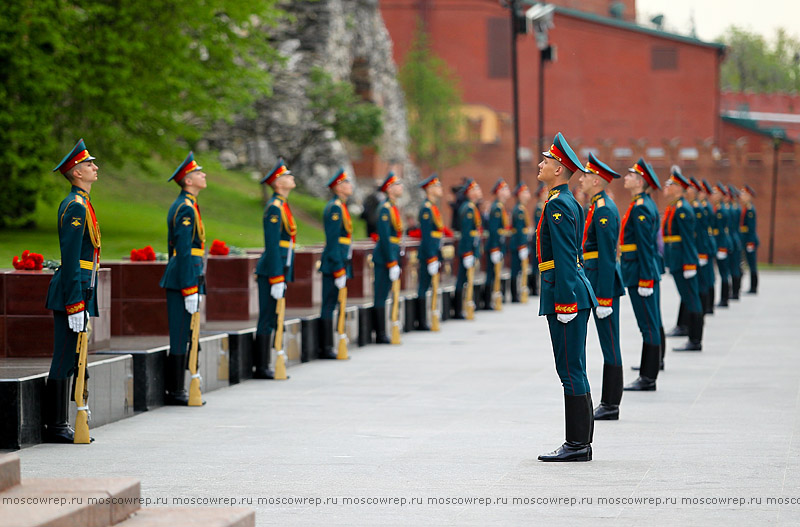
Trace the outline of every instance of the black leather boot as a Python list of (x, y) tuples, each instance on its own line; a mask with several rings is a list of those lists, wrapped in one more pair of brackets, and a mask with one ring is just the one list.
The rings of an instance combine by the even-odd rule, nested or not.
[(712, 285), (707, 291), (706, 300), (706, 304), (704, 312), (706, 314), (714, 314), (715, 290)]
[(465, 319), (463, 311), (463, 291), (461, 288), (457, 288), (454, 294), (453, 309), (453, 314), (452, 319), (461, 320)]
[(732, 277), (732, 284), (730, 298), (732, 300), (739, 300), (740, 298), (741, 276), (737, 277)]
[(676, 325), (666, 336), (673, 337), (688, 336), (688, 326), (687, 311), (686, 306), (682, 301), (680, 305), (678, 317)]
[(253, 347), (254, 379), (274, 379), (274, 371), (270, 368), (271, 342), (271, 333), (263, 334), (256, 333)]
[(663, 326), (663, 324), (660, 328), (660, 353), (659, 370), (662, 371), (665, 369), (664, 364), (666, 348), (666, 338)]
[(73, 443), (74, 439), (74, 431), (69, 425), (68, 418), (70, 382), (70, 379), (52, 379), (48, 378), (45, 389), (45, 399), (44, 403), (45, 417), (44, 421), (45, 427), (42, 439), (44, 443)]
[(753, 273), (751, 270), (750, 277), (750, 288), (748, 292), (746, 293), (751, 294), (757, 294), (758, 282), (758, 275), (757, 271)]
[(337, 353), (334, 349), (333, 343), (334, 339), (333, 334), (333, 319), (320, 319), (319, 324), (321, 334), (320, 339), (322, 346), (317, 357), (320, 359), (337, 360)]
[(417, 320), (416, 329), (422, 331), (430, 331), (430, 328), (427, 322), (427, 308), (426, 295), (416, 299), (417, 304), (416, 305), (417, 309), (416, 312), (417, 316)]
[(716, 307), (729, 307), (729, 289), (730, 285), (727, 280), (721, 280), (720, 293), (720, 300)]
[(594, 423), (591, 398), (591, 393), (577, 396), (565, 395), (565, 411), (566, 441), (555, 451), (538, 456), (539, 461), (554, 462), (592, 461), (592, 450), (591, 446)]
[(165, 387), (166, 391), (164, 400), (164, 404), (168, 406), (188, 406), (188, 394), (185, 388), (185, 372), (187, 364), (188, 353), (178, 355), (170, 353), (166, 358)]
[(659, 371), (660, 355), (660, 346), (643, 343), (642, 348), (640, 375), (635, 381), (623, 388), (626, 391), (656, 391), (656, 379)]
[(604, 364), (603, 371), (603, 380), (601, 402), (594, 411), (594, 420), (619, 420), (619, 404), (621, 400), (623, 388), (623, 379), (622, 366)]
[(519, 284), (521, 283), (525, 286), (523, 279), (518, 280), (512, 279), (510, 283), (511, 303), (520, 303), (519, 292)]
[(386, 322), (385, 313), (386, 309), (383, 307), (374, 307), (373, 311), (375, 319), (374, 318), (375, 336), (375, 344), (392, 344), (386, 333), (385, 326), (386, 328)]
[(535, 271), (529, 274), (528, 278), (528, 282), (531, 296), (538, 296), (538, 273)]
[(704, 321), (702, 313), (690, 313), (690, 324), (688, 340), (686, 344), (681, 347), (673, 348), (673, 351), (688, 351), (697, 352), (702, 351), (702, 338)]

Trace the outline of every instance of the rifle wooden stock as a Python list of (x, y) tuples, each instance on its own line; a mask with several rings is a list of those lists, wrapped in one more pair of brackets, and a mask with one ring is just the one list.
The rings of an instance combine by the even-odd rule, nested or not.
[(527, 258), (521, 261), (521, 275), (519, 287), (520, 287), (520, 299), (521, 303), (525, 304), (529, 301), (528, 270), (529, 262)]
[(286, 355), (283, 349), (283, 341), (285, 310), (285, 296), (277, 300), (276, 315), (277, 313), (277, 322), (274, 343), (274, 347), (276, 351), (276, 362), (274, 378), (276, 380), (284, 380), (288, 379), (286, 372)]
[(432, 289), (431, 312), (431, 331), (440, 331), (440, 318), (438, 306), (438, 292), (439, 286), (440, 274), (438, 271), (432, 278)]
[(338, 344), (337, 359), (340, 360), (348, 360), (348, 356), (347, 337), (345, 327), (346, 306), (347, 300), (347, 288), (345, 287), (339, 290), (339, 295), (338, 299), (339, 303), (339, 309), (337, 329), (339, 340)]
[(77, 411), (73, 444), (89, 444), (91, 441), (88, 423), (88, 407), (87, 403), (88, 391), (86, 385), (86, 375), (88, 344), (88, 332), (85, 330), (78, 334), (78, 339), (76, 349), (78, 356), (78, 369), (74, 397), (78, 409)]
[(199, 310), (192, 314), (190, 324), (191, 338), (189, 356), (189, 368), (191, 376), (189, 391), (189, 395), (188, 406), (203, 406), (200, 384), (200, 376), (198, 372), (199, 354), (199, 349), (200, 315)]
[(400, 336), (399, 313), (399, 304), (400, 280), (398, 279), (393, 281), (392, 286), (392, 302), (391, 319), (392, 325), (391, 340), (391, 344), (401, 344)]
[(465, 309), (465, 318), (468, 320), (473, 320), (474, 318), (475, 305), (473, 300), (474, 290), (474, 264), (472, 268), (467, 269), (467, 285), (466, 283), (467, 290), (465, 296), (465, 300), (466, 304)]
[(492, 298), (493, 302), (493, 309), (498, 311), (502, 310), (501, 278), (502, 266), (502, 260), (494, 264), (494, 278)]

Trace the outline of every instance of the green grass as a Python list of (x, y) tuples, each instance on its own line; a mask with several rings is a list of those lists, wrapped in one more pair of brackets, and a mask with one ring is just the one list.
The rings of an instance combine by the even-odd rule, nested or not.
[[(151, 158), (144, 166), (127, 166), (120, 168), (101, 165), (99, 177), (92, 190), (92, 201), (98, 216), (102, 237), (102, 258), (107, 260), (128, 257), (132, 249), (152, 245), (157, 252), (166, 252), (166, 215), (169, 207), (180, 192), (176, 183), (165, 181), (174, 171), (173, 163)], [(199, 195), (198, 200), (206, 229), (207, 245), (216, 238), (238, 247), (263, 247), (262, 217), (263, 213), (262, 188), (249, 172), (225, 170), (217, 161), (215, 152), (198, 156), (207, 174), (208, 187)], [(58, 202), (68, 191), (68, 182), (54, 174), (54, 184), (64, 188), (55, 202), (39, 202), (36, 213), (36, 227), (32, 229), (6, 229), (0, 231), (0, 268), (11, 267), (12, 256), (21, 254), (24, 249), (43, 254), (46, 259), (60, 259), (56, 223)], [(298, 245), (324, 242), (324, 232), (321, 227), (322, 212), (325, 206), (325, 200), (295, 191), (289, 197), (292, 209), (308, 218), (319, 218), (319, 222), (311, 222), (298, 219)], [(354, 237), (364, 237), (366, 230), (363, 221), (356, 220)]]

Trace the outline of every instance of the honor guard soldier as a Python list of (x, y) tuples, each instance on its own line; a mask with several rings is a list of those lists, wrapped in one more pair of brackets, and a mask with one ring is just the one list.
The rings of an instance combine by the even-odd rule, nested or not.
[(752, 199), (756, 197), (755, 191), (746, 183), (741, 191), (740, 198), (744, 205), (741, 212), (739, 229), (745, 249), (745, 255), (750, 273), (750, 288), (747, 294), (756, 294), (758, 285), (757, 255), (756, 252), (760, 244), (756, 228), (756, 209)]
[[(426, 192), (426, 198), (420, 209), (418, 217), (421, 233), (421, 240), (418, 254), (419, 266), (418, 274), (419, 278), (416, 312), (417, 316), (416, 329), (425, 331), (430, 330), (427, 321), (427, 313), (426, 294), (430, 287), (433, 276), (439, 274), (442, 266), (441, 248), (444, 225), (438, 205), (443, 193), (442, 186), (438, 176), (434, 173), (418, 185)], [(438, 295), (437, 291), (433, 290), (432, 295)]]
[(732, 250), (729, 254), (729, 267), (731, 274), (731, 292), (730, 299), (739, 301), (742, 276), (742, 254), (744, 247), (740, 230), (740, 219), (742, 211), (739, 201), (740, 194), (737, 188), (733, 185), (729, 183), (728, 188), (729, 208), (728, 225), (732, 243)]
[(650, 209), (652, 216), (655, 220), (653, 224), (655, 244), (655, 250), (653, 254), (657, 271), (656, 278), (654, 282), (654, 292), (657, 320), (660, 338), (660, 363), (659, 370), (663, 371), (666, 347), (666, 342), (661, 305), (661, 299), (660, 288), (661, 276), (665, 274), (666, 270), (663, 254), (663, 250), (664, 244), (659, 221), (660, 213), (657, 205), (652, 197), (653, 193), (657, 192), (662, 188), (659, 179), (651, 165), (640, 158), (647, 174), (647, 182), (652, 181), (654, 185), (646, 184), (644, 191), (644, 204)]
[(382, 204), (378, 214), (377, 230), (378, 238), (373, 254), (373, 260), (375, 277), (374, 290), (374, 307), (376, 344), (391, 344), (386, 332), (386, 319), (385, 304), (393, 282), (400, 279), (401, 269), (400, 265), (401, 249), (400, 243), (403, 233), (403, 222), (395, 201), (403, 195), (403, 186), (401, 180), (391, 171), (381, 185), (380, 190), (387, 195), (388, 199)]
[(713, 207), (713, 215), (711, 223), (716, 249), (716, 261), (721, 283), (720, 294), (720, 300), (716, 307), (729, 307), (730, 285), (730, 272), (728, 255), (732, 249), (732, 245), (728, 225), (728, 218), (729, 210), (725, 200), (727, 192), (727, 187), (719, 181), (713, 188), (713, 192), (710, 196)]
[(598, 305), (593, 315), (604, 359), (602, 394), (600, 405), (595, 409), (594, 416), (595, 420), (618, 420), (623, 387), (623, 377), (619, 327), (620, 297), (625, 294), (617, 254), (620, 226), (620, 216), (616, 205), (605, 190), (609, 183), (621, 176), (590, 153), (585, 174), (581, 175), (580, 181), (582, 189), (590, 199), (591, 204), (585, 222), (582, 245), (585, 273), (595, 293)]
[(512, 302), (520, 302), (520, 288), (528, 287), (528, 276), (520, 276), (523, 267), (522, 263), (529, 261), (529, 249), (532, 232), (531, 220), (526, 208), (531, 196), (529, 189), (524, 183), (519, 183), (515, 189), (514, 193), (517, 199), (517, 203), (511, 212), (512, 224), (510, 236), (511, 271), (511, 296)]
[(539, 315), (547, 317), (556, 366), (563, 387), (565, 402), (566, 441), (554, 451), (537, 457), (542, 461), (589, 461), (593, 458), (591, 445), (594, 425), (591, 391), (586, 373), (585, 347), (589, 314), (591, 309), (597, 306), (593, 289), (584, 273), (581, 249), (583, 236), (584, 212), (569, 190), (569, 180), (575, 171), (585, 171), (582, 163), (559, 131), (539, 167), (538, 179), (549, 187), (549, 196), (537, 227), (537, 260), (542, 277)]
[[(539, 222), (545, 202), (547, 199), (548, 189), (543, 183), (539, 182), (537, 187), (536, 198), (536, 203), (533, 212), (532, 233), (530, 247), (532, 255), (531, 257), (535, 264), (536, 250), (536, 227)], [(538, 296), (539, 286), (539, 271), (537, 265), (533, 265), (531, 274), (529, 278), (529, 285), (532, 295)]]
[(686, 305), (688, 322), (688, 341), (685, 346), (672, 349), (676, 351), (701, 351), (704, 318), (703, 309), (700, 298), (697, 274), (698, 264), (698, 253), (695, 243), (695, 212), (685, 197), (685, 191), (691, 184), (681, 173), (678, 167), (673, 167), (670, 178), (665, 185), (664, 193), (670, 201), (664, 215), (662, 229), (665, 245), (665, 257), (667, 265), (674, 279), (682, 302)]
[(81, 139), (53, 170), (61, 173), (71, 184), (70, 192), (60, 204), (58, 211), (57, 225), (61, 255), (61, 264), (51, 279), (46, 300), (46, 308), (53, 311), (54, 325), (54, 351), (46, 385), (43, 441), (49, 443), (74, 443), (74, 431), (69, 424), (70, 378), (77, 373), (77, 347), (79, 333), (87, 331), (88, 316), (98, 317), (97, 297), (93, 289), (99, 264), (100, 246), (100, 233), (95, 212), (90, 200), (91, 185), (98, 179), (98, 167)]
[(321, 259), (320, 271), (322, 275), (322, 302), (320, 322), (321, 326), (321, 348), (319, 359), (337, 359), (338, 355), (334, 349), (333, 334), (333, 312), (339, 302), (339, 291), (346, 287), (347, 278), (352, 278), (352, 239), (353, 225), (346, 202), (353, 192), (353, 186), (350, 178), (343, 168), (329, 180), (327, 186), (335, 194), (325, 207), (323, 218), (326, 240)]
[[(484, 296), (484, 308), (489, 310), (500, 309), (499, 305), (502, 301), (502, 284), (499, 288), (495, 287), (497, 270), (502, 271), (502, 265), (504, 258), (506, 246), (506, 236), (509, 225), (508, 217), (504, 204), (509, 198), (511, 193), (507, 183), (500, 177), (493, 187), (492, 192), (495, 198), (490, 207), (488, 214), (488, 235), (485, 247), (485, 253), (488, 257)], [(496, 306), (495, 302), (496, 295), (501, 295)]]
[(641, 157), (628, 171), (624, 179), (624, 186), (631, 192), (632, 198), (627, 210), (621, 219), (619, 248), (623, 283), (628, 289), (629, 296), (643, 341), (639, 371), (639, 377), (632, 383), (623, 388), (627, 391), (655, 391), (661, 359), (661, 339), (659, 309), (657, 292), (660, 278), (659, 260), (657, 246), (658, 212), (647, 203), (649, 198), (644, 188), (659, 189), (660, 184), (653, 170)]
[(701, 267), (699, 273), (702, 277), (701, 300), (703, 302), (704, 314), (713, 314), (715, 277), (714, 266), (714, 261), (716, 250), (716, 246), (712, 228), (713, 211), (708, 200), (710, 193), (710, 186), (704, 181), (699, 181), (692, 177), (692, 183), (697, 189), (697, 197), (698, 205), (695, 209), (697, 221), (703, 225), (696, 229), (698, 244), (698, 256)]
[(296, 186), (294, 177), (280, 157), (275, 166), (261, 179), (260, 183), (270, 185), (274, 191), (266, 206), (262, 221), (264, 233), (265, 249), (258, 261), (256, 271), (259, 296), (259, 314), (254, 344), (254, 379), (274, 379), (274, 372), (270, 367), (272, 333), (277, 327), (277, 301), (285, 296), (287, 284), (293, 281), (294, 271), (293, 264), (297, 227), (288, 203), (288, 197), (291, 191)]
[(191, 338), (190, 331), (191, 316), (199, 310), (200, 295), (205, 293), (204, 268), (205, 232), (196, 196), (207, 186), (205, 175), (191, 151), (167, 181), (174, 181), (181, 187), (181, 191), (169, 210), (167, 216), (169, 261), (159, 285), (166, 290), (168, 318), (170, 337), (170, 347), (165, 366), (165, 405), (188, 406), (189, 398), (184, 386), (188, 357), (188, 346)]
[[(480, 242), (482, 234), (482, 218), (476, 204), (482, 197), (482, 191), (479, 185), (469, 177), (464, 184), (464, 190), (465, 200), (458, 211), (458, 229), (460, 233), (460, 238), (458, 242), (458, 251), (459, 263), (454, 298), (454, 319), (464, 319), (464, 287), (467, 282), (467, 270), (473, 268), (480, 257)], [(469, 296), (473, 296), (470, 291)]]

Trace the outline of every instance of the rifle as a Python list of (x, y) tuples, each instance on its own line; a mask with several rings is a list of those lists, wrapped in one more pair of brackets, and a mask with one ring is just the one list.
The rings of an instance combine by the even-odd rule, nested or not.
[(88, 444), (92, 441), (89, 430), (88, 422), (90, 415), (88, 404), (88, 392), (87, 373), (88, 347), (89, 303), (93, 299), (98, 262), (97, 251), (94, 251), (93, 258), (92, 274), (89, 288), (87, 292), (87, 303), (84, 312), (84, 330), (79, 333), (76, 348), (76, 352), (78, 356), (78, 367), (74, 395), (77, 408), (76, 421), (73, 444)]
[(276, 332), (273, 346), (276, 350), (276, 364), (274, 378), (276, 380), (284, 380), (288, 379), (286, 372), (286, 355), (283, 349), (283, 339), (285, 312), (285, 295), (277, 300), (276, 315), (277, 313), (277, 321)]
[(493, 309), (497, 311), (502, 310), (502, 304), (501, 283), (502, 261), (494, 264), (494, 272), (495, 274), (494, 278), (492, 298), (493, 300)]
[(189, 395), (188, 406), (203, 406), (201, 390), (201, 376), (198, 371), (199, 367), (199, 342), (200, 322), (199, 299), (200, 295), (198, 293), (198, 310), (191, 315), (190, 327), (191, 335), (189, 358), (189, 369), (191, 376), (189, 391)]
[(528, 267), (529, 263), (528, 258), (522, 260), (521, 265), (521, 271), (520, 286), (521, 293), (520, 297), (521, 303), (526, 304), (529, 300), (528, 272)]
[(432, 288), (431, 311), (431, 331), (440, 331), (440, 317), (437, 300), (438, 298), (438, 293), (440, 272), (437, 272), (432, 278)]
[(339, 309), (337, 329), (339, 336), (337, 359), (340, 360), (346, 360), (349, 358), (347, 344), (348, 340), (345, 328), (345, 316), (347, 297), (347, 286), (339, 290)]
[(472, 268), (471, 266), (466, 272), (467, 276), (467, 289), (465, 297), (466, 306), (465, 307), (465, 318), (468, 320), (474, 320), (474, 315), (475, 305), (473, 300), (474, 290), (474, 264)]
[(399, 279), (393, 281), (392, 288), (392, 306), (391, 317), (392, 325), (391, 344), (401, 344), (400, 335), (399, 310), (400, 279)]

